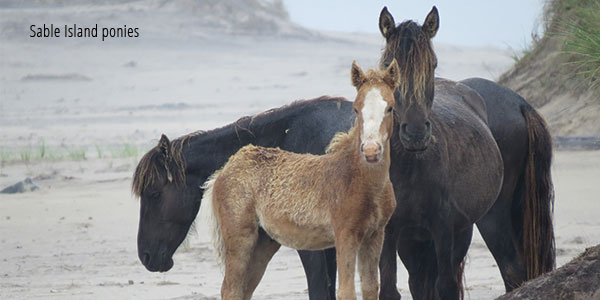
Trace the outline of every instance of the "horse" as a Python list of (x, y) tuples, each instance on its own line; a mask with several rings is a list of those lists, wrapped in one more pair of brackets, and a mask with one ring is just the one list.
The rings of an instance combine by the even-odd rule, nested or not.
[[(315, 99), (301, 100), (251, 116), (247, 116), (223, 127), (208, 131), (199, 131), (171, 140), (163, 134), (157, 144), (141, 157), (133, 175), (132, 192), (140, 200), (140, 210), (137, 240), (138, 255), (141, 262), (150, 272), (165, 272), (171, 269), (174, 263), (172, 257), (175, 251), (186, 237), (198, 213), (204, 189), (201, 187), (211, 174), (222, 167), (230, 156), (246, 145), (251, 144), (269, 147), (279, 147), (284, 150), (300, 153), (323, 154), (336, 133), (346, 131), (354, 124), (355, 118), (351, 102), (343, 98), (323, 96)], [(309, 298), (314, 300), (335, 299), (336, 272), (335, 257), (335, 248), (321, 251), (298, 251), (306, 274)]]
[(354, 280), (357, 260), (361, 282), (363, 299), (378, 299), (378, 264), (386, 225), (396, 205), (389, 175), (390, 157), (390, 142), (393, 120), (394, 91), (399, 79), (398, 66), (394, 61), (385, 71), (368, 70), (365, 74), (354, 61), (351, 71), (352, 84), (358, 92), (352, 107), (357, 115), (355, 124), (349, 131), (335, 136), (325, 155), (298, 154), (279, 149), (249, 145), (244, 147), (229, 159), (225, 166), (211, 177), (205, 186), (203, 201), (212, 217), (216, 249), (225, 266), (225, 274), (221, 290), (222, 299), (250, 299), (271, 258), (282, 245), (296, 249), (319, 250), (335, 246), (340, 278), (338, 299), (356, 299)]
[(387, 227), (380, 265), (381, 289), (380, 299), (401, 299), (396, 287), (396, 251), (409, 273), (409, 288), (414, 299), (456, 299), (462, 296), (462, 275), (465, 255), (471, 242), (473, 222), (477, 225), (487, 245), (497, 262), (508, 292), (524, 282), (554, 268), (554, 240), (552, 220), (553, 191), (550, 170), (552, 152), (550, 135), (543, 119), (526, 101), (514, 92), (495, 83), (479, 78), (474, 78), (456, 82), (434, 77), (437, 59), (430, 43), (439, 28), (439, 14), (434, 6), (421, 26), (410, 20), (397, 25), (385, 6), (381, 12), (379, 22), (380, 31), (387, 42), (379, 64), (384, 68), (394, 59), (398, 62), (401, 72), (401, 85), (395, 92), (395, 109), (392, 161), (390, 177), (394, 185), (397, 207)]

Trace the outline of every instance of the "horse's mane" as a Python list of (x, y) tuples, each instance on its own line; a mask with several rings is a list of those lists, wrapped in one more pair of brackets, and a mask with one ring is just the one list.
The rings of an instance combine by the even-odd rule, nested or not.
[(140, 197), (143, 190), (154, 183), (158, 180), (170, 180), (175, 184), (179, 186), (185, 184), (185, 159), (183, 158), (182, 151), (184, 145), (190, 138), (203, 133), (199, 131), (178, 138), (170, 142), (170, 146), (166, 154), (166, 158), (159, 146), (155, 146), (140, 159), (133, 176), (132, 187), (132, 192), (136, 197)]
[(347, 132), (340, 132), (336, 133), (327, 147), (325, 153), (335, 153), (341, 151), (339, 150), (347, 149), (349, 144), (352, 142), (352, 138), (355, 127), (353, 127)]
[(233, 128), (237, 136), (242, 131), (254, 136), (249, 127), (256, 120), (267, 118), (282, 111), (292, 109), (311, 102), (336, 100), (341, 101), (347, 101), (346, 99), (339, 97), (322, 96), (314, 99), (310, 99), (296, 100), (289, 104), (262, 112), (255, 115), (241, 117), (237, 121), (221, 127), (207, 131), (200, 130), (185, 135), (171, 141), (170, 146), (166, 154), (168, 160), (164, 160), (163, 150), (158, 146), (156, 146), (146, 153), (140, 160), (133, 175), (132, 186), (132, 192), (136, 197), (140, 197), (142, 192), (149, 186), (153, 185), (157, 180), (167, 180), (170, 176), (173, 183), (177, 185), (185, 185), (186, 179), (185, 170), (186, 166), (186, 162), (183, 156), (183, 149), (193, 138), (209, 135), (221, 131)]
[(432, 79), (435, 66), (436, 58), (431, 43), (430, 38), (426, 35), (418, 24), (413, 21), (409, 20), (398, 25), (396, 32), (386, 43), (380, 63), (380, 68), (385, 68), (396, 58), (400, 71), (400, 82), (398, 89), (404, 99), (411, 101), (413, 98), (418, 99), (424, 99), (428, 80)]

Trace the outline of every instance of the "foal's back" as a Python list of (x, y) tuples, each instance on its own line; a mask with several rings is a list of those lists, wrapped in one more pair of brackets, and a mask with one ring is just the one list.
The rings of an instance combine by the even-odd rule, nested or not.
[[(229, 161), (219, 175), (218, 179), (223, 186), (220, 190), (227, 191), (227, 197), (217, 201), (228, 201), (232, 205), (246, 208), (247, 212), (257, 215), (260, 227), (264, 229), (272, 238), (284, 245), (297, 249), (320, 249), (332, 247), (334, 238), (330, 220), (330, 214), (329, 203), (339, 197), (343, 187), (331, 189), (337, 184), (327, 161), (330, 155), (297, 154), (279, 149), (248, 145), (238, 151)], [(301, 240), (295, 237), (302, 236)]]

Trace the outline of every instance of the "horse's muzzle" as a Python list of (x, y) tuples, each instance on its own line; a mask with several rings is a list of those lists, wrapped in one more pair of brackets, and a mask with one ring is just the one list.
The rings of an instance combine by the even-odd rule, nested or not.
[(162, 251), (153, 255), (148, 251), (140, 252), (138, 254), (140, 260), (147, 270), (153, 272), (167, 272), (173, 267), (174, 263), (171, 257), (166, 254), (166, 251)]
[(375, 142), (368, 142), (370, 143), (365, 143), (361, 145), (361, 151), (364, 156), (365, 160), (370, 163), (375, 163), (381, 160), (382, 152), (382, 147), (379, 143)]
[(431, 140), (431, 126), (429, 122), (426, 122), (424, 126), (418, 130), (412, 129), (406, 124), (402, 124), (400, 132), (400, 139), (403, 146), (407, 151), (412, 152), (421, 152), (427, 149)]

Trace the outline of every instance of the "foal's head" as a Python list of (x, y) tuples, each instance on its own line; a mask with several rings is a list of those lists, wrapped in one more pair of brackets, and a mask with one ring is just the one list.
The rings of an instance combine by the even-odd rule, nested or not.
[(365, 74), (357, 64), (353, 62), (351, 73), (352, 84), (357, 88), (357, 95), (353, 104), (353, 108), (356, 114), (356, 125), (355, 130), (359, 130), (360, 142), (360, 150), (363, 155), (366, 162), (371, 163), (376, 163), (381, 161), (384, 149), (384, 145), (388, 144), (393, 128), (393, 121), (394, 89), (397, 87), (399, 78), (399, 69), (395, 59), (385, 71), (370, 70)]
[(437, 59), (432, 47), (431, 40), (435, 35), (439, 27), (439, 15), (435, 6), (427, 16), (423, 25), (419, 25), (413, 21), (406, 21), (396, 26), (392, 16), (385, 6), (380, 15), (379, 24), (380, 31), (387, 41), (381, 60), (381, 67), (386, 67), (396, 58), (400, 69), (400, 84), (395, 93), (396, 102), (395, 109), (397, 131), (401, 142), (404, 148), (409, 151), (423, 151), (428, 147), (431, 137), (431, 125), (429, 117), (434, 97), (434, 72), (437, 65)]

